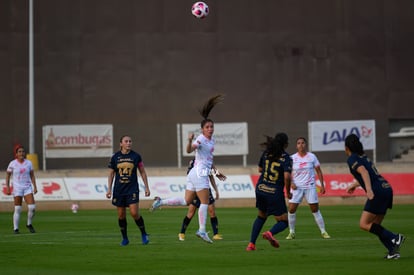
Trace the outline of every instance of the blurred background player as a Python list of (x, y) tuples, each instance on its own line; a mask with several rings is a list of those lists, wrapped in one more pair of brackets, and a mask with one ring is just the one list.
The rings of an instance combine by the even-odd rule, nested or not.
[(310, 209), (314, 217), (316, 223), (320, 229), (321, 235), (324, 239), (329, 239), (330, 237), (326, 231), (323, 217), (319, 209), (319, 204), (316, 186), (315, 170), (321, 184), (320, 190), (321, 194), (325, 194), (325, 190), (322, 171), (320, 167), (320, 164), (315, 154), (307, 151), (307, 143), (305, 137), (299, 137), (296, 141), (296, 145), (297, 153), (291, 155), (292, 163), (292, 176), (291, 187), (292, 197), (289, 201), (288, 209), (289, 231), (290, 231), (286, 239), (290, 240), (295, 238), (296, 211), (304, 196), (310, 207)]
[[(139, 212), (139, 191), (137, 170), (139, 171), (145, 186), (145, 197), (151, 196), (146, 172), (143, 161), (140, 154), (132, 150), (132, 140), (130, 136), (126, 135), (121, 137), (120, 142), (120, 150), (113, 155), (108, 165), (109, 170), (108, 181), (108, 189), (106, 196), (108, 199), (112, 197), (112, 204), (117, 207), (118, 218), (118, 222), (122, 236), (121, 246), (125, 246), (129, 244), (127, 229), (126, 208), (129, 208), (130, 214), (141, 232), (141, 236), (142, 244), (147, 245), (149, 242), (149, 238), (146, 232), (143, 218)], [(113, 195), (112, 194), (112, 186), (114, 182)]]
[(7, 195), (11, 195), (10, 182), (12, 176), (13, 187), (14, 205), (13, 223), (15, 235), (19, 233), (19, 224), (22, 206), (22, 200), (24, 199), (28, 207), (27, 220), (26, 226), (31, 233), (35, 233), (35, 230), (32, 224), (32, 220), (35, 214), (35, 201), (34, 196), (37, 192), (37, 187), (32, 162), (26, 159), (26, 155), (24, 147), (18, 144), (15, 148), (15, 159), (10, 162), (6, 171), (6, 191)]
[(383, 258), (388, 259), (396, 259), (400, 258), (400, 248), (406, 238), (401, 234), (396, 234), (384, 228), (381, 224), (386, 214), (387, 210), (392, 208), (393, 200), (393, 191), (391, 185), (380, 175), (375, 166), (365, 154), (362, 143), (360, 141), (358, 136), (351, 134), (345, 138), (345, 152), (348, 157), (347, 163), (351, 173), (357, 181), (348, 187), (347, 192), (352, 194), (358, 186), (363, 188), (366, 193), (367, 199), (360, 220), (360, 228), (365, 231), (369, 232), (378, 236), (383, 245), (388, 249), (388, 254)]
[(291, 160), (289, 154), (284, 151), (288, 145), (288, 136), (284, 133), (278, 133), (274, 138), (268, 137), (266, 142), (264, 143), (265, 149), (259, 161), (258, 168), (260, 175), (255, 189), (256, 199), (256, 207), (258, 210), (258, 214), (253, 224), (249, 243), (246, 249), (248, 251), (256, 250), (256, 240), (266, 221), (268, 216), (273, 215), (276, 221), (270, 230), (263, 233), (262, 237), (270, 242), (273, 247), (278, 248), (280, 243), (272, 236), (284, 230), (288, 227), (288, 219), (287, 210), (284, 193), (285, 188), (289, 198), (291, 198), (290, 187)]

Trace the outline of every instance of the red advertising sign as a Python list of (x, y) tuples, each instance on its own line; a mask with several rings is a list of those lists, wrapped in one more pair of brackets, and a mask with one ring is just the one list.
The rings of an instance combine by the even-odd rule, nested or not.
[[(348, 194), (346, 191), (347, 187), (354, 182), (354, 177), (350, 174), (324, 174), (324, 178), (325, 188), (326, 193), (322, 196), (365, 196), (365, 192), (361, 188), (357, 188), (353, 194)], [(393, 188), (394, 195), (414, 195), (414, 173), (396, 174), (386, 173), (388, 174), (382, 174), (385, 179), (390, 183)], [(255, 185), (260, 175), (250, 175), (254, 185)], [(317, 179), (317, 186), (318, 192), (320, 187), (320, 183)]]

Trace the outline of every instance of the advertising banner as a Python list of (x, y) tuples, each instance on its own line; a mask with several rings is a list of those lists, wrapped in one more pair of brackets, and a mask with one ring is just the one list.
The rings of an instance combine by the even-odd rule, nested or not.
[(108, 157), (112, 156), (113, 152), (113, 129), (112, 125), (95, 125), (49, 125), (43, 126), (43, 143), (44, 157), (49, 158), (85, 158)]
[[(38, 192), (35, 196), (36, 201), (48, 201), (71, 200), (77, 201), (88, 200), (107, 200), (110, 204), (110, 200), (106, 198), (107, 188), (107, 177), (92, 178), (43, 178), (37, 179)], [(186, 185), (186, 176), (173, 176), (171, 177), (148, 177), (151, 193), (150, 197), (144, 197), (144, 186), (142, 180), (139, 178), (140, 200), (153, 200), (156, 195), (162, 198), (179, 197), (184, 197)], [(259, 175), (229, 175), (226, 181), (222, 182), (216, 178), (216, 183), (220, 193), (220, 198), (226, 199), (249, 198), (255, 198), (255, 188)], [(324, 174), (324, 180), (326, 193), (320, 196), (342, 197), (365, 196), (365, 192), (361, 188), (357, 188), (353, 194), (348, 194), (346, 191), (347, 187), (355, 181), (350, 174)], [(387, 173), (382, 175), (393, 186), (394, 195), (414, 195), (414, 173), (398, 174)], [(6, 186), (5, 181), (3, 178), (0, 182), (1, 187), (0, 202), (13, 202), (13, 195), (6, 195)], [(320, 183), (317, 179), (316, 187), (319, 193), (320, 187)]]
[(64, 180), (66, 184), (69, 195), (72, 200), (106, 200), (110, 201), (106, 198), (107, 188), (107, 178), (65, 178)]
[[(254, 197), (254, 187), (252, 183), (249, 175), (231, 175), (227, 177), (226, 181), (221, 181), (216, 178), (215, 181), (219, 191), (219, 198), (249, 198)], [(158, 196), (162, 198), (175, 197), (184, 197), (185, 193), (186, 183), (186, 176), (179, 176), (177, 177), (153, 177), (149, 178), (150, 187), (152, 196)], [(139, 188), (143, 191), (142, 187)], [(214, 195), (214, 191), (212, 188), (213, 193)]]
[[(35, 196), (35, 201), (52, 201), (65, 200), (69, 200), (70, 198), (65, 186), (63, 178), (38, 178), (36, 180), (38, 192)], [(1, 180), (1, 186), (0, 201), (8, 201), (13, 202), (13, 195), (6, 195), (6, 185), (5, 180)], [(10, 189), (13, 190), (13, 188)]]
[[(355, 180), (351, 174), (324, 174), (325, 192), (323, 195), (319, 193), (320, 187), (320, 182), (317, 178), (316, 187), (320, 196), (333, 196), (340, 197), (361, 196), (365, 196), (365, 193), (363, 189), (359, 187), (355, 190), (353, 194), (348, 194), (346, 191), (349, 185), (353, 184)], [(414, 195), (414, 174), (395, 174), (387, 173), (385, 174), (381, 174), (392, 186), (394, 195)], [(251, 177), (253, 182), (255, 186), (260, 175), (252, 175)]]
[[(248, 130), (247, 123), (244, 122), (240, 123), (214, 123), (214, 135), (215, 143), (214, 154), (215, 156), (224, 155), (248, 155)], [(181, 130), (182, 148), (182, 152), (183, 156), (190, 156), (194, 153), (188, 154), (186, 151), (186, 147), (188, 143), (188, 137), (190, 133), (194, 133), (195, 139), (201, 132), (200, 124), (182, 124)]]
[(359, 138), (366, 150), (376, 150), (376, 145), (375, 120), (355, 120), (353, 121), (317, 121), (309, 122), (309, 136), (310, 150), (315, 152), (320, 151), (343, 151), (345, 138), (350, 134), (356, 134)]

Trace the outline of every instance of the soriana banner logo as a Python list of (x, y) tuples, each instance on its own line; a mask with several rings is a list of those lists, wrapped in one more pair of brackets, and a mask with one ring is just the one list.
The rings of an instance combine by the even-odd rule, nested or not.
[[(348, 186), (354, 183), (355, 180), (352, 175), (348, 174), (324, 174), (325, 194), (319, 196), (336, 196), (338, 197), (365, 196), (365, 192), (362, 188), (358, 187), (353, 194), (348, 194), (347, 191)], [(399, 173), (397, 174), (387, 173), (385, 174), (381, 174), (392, 186), (394, 195), (414, 195), (414, 174), (410, 173), (401, 174)], [(252, 175), (252, 180), (255, 186), (260, 175)], [(316, 187), (319, 193), (321, 184), (317, 178), (316, 183)]]

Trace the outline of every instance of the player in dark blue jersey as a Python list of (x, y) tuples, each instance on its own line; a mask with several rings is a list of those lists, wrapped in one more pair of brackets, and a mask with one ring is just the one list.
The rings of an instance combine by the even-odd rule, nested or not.
[(288, 136), (284, 133), (278, 133), (274, 138), (268, 137), (264, 144), (266, 147), (259, 161), (258, 168), (260, 175), (256, 187), (256, 207), (258, 210), (258, 215), (253, 224), (250, 241), (246, 249), (248, 251), (256, 250), (256, 241), (268, 216), (273, 215), (276, 221), (270, 230), (263, 233), (262, 237), (268, 240), (273, 247), (279, 247), (279, 242), (272, 236), (284, 230), (288, 227), (288, 220), (287, 209), (284, 192), (285, 187), (289, 198), (291, 198), (290, 187), (290, 176), (292, 168), (291, 160), (289, 154), (284, 151), (288, 145)]
[[(112, 204), (117, 207), (118, 218), (118, 222), (122, 236), (121, 246), (129, 245), (127, 230), (126, 208), (129, 208), (130, 213), (141, 232), (142, 242), (145, 245), (149, 243), (148, 233), (146, 233), (144, 221), (139, 212), (139, 192), (137, 171), (138, 169), (145, 186), (145, 197), (151, 196), (148, 183), (147, 176), (141, 156), (131, 149), (132, 145), (132, 138), (126, 135), (120, 138), (120, 150), (113, 155), (108, 165), (109, 170), (108, 181), (108, 190), (106, 195), (107, 199), (112, 197)], [(113, 191), (112, 188), (113, 182), (114, 184)]]
[(368, 157), (364, 154), (363, 146), (359, 139), (354, 133), (345, 138), (345, 152), (348, 157), (347, 163), (351, 173), (357, 181), (348, 187), (348, 193), (353, 193), (357, 186), (362, 187), (366, 193), (367, 199), (360, 220), (360, 228), (365, 231), (372, 233), (378, 236), (380, 240), (387, 249), (389, 253), (384, 257), (387, 259), (396, 259), (400, 258), (399, 250), (405, 238), (403, 235), (394, 233), (384, 228), (381, 224), (386, 214), (387, 210), (392, 208), (393, 198), (393, 191), (391, 186), (378, 172), (375, 166)]

